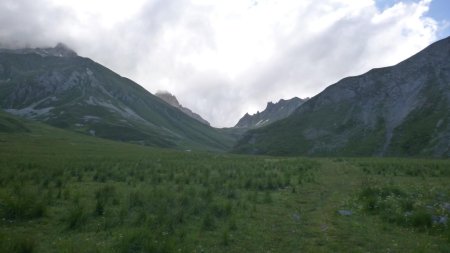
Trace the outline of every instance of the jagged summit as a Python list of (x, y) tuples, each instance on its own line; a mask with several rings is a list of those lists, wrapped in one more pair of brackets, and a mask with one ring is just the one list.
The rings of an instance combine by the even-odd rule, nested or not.
[(209, 126), (210, 124), (209, 122), (204, 119), (199, 115), (193, 112), (189, 109), (182, 106), (174, 95), (167, 91), (156, 91), (155, 95), (170, 105), (176, 108), (177, 108), (183, 112), (187, 115), (199, 121), (200, 122)]
[(174, 95), (167, 91), (162, 91), (160, 90), (156, 92), (155, 95), (163, 100), (167, 103), (175, 107), (182, 107), (182, 106)]
[(59, 57), (74, 57), (78, 56), (77, 53), (66, 45), (60, 42), (55, 47), (37, 48), (33, 48), (11, 49), (0, 49), (0, 52), (3, 53), (25, 54), (37, 54), (44, 57), (50, 57), (48, 56)]
[(48, 48), (46, 49), (47, 51), (52, 53), (56, 56), (67, 57), (72, 57), (77, 56), (77, 53), (66, 45), (60, 42), (53, 48)]
[(238, 128), (256, 128), (264, 126), (279, 120), (287, 117), (301, 105), (309, 99), (301, 99), (297, 97), (293, 98), (288, 100), (281, 99), (276, 103), (268, 102), (266, 107), (264, 111), (255, 113), (254, 115), (249, 115), (247, 112), (239, 121), (235, 127)]

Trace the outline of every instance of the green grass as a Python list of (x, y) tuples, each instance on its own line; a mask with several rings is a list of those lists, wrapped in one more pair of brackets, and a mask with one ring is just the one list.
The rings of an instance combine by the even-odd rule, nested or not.
[(0, 112), (0, 132), (10, 133), (17, 132), (27, 132), (28, 130), (22, 121), (23, 120), (13, 117), (11, 117), (6, 114), (2, 112)]
[[(26, 123), (27, 132), (0, 133), (0, 252), (450, 252), (450, 232), (447, 226), (433, 222), (433, 216), (450, 216), (445, 204), (450, 202), (450, 160), (386, 159), (365, 158), (351, 159), (254, 157), (211, 153), (185, 152), (152, 148), (104, 140), (76, 134), (34, 123)], [(339, 216), (337, 210), (352, 210), (352, 216)], [(403, 219), (405, 212), (409, 219)]]

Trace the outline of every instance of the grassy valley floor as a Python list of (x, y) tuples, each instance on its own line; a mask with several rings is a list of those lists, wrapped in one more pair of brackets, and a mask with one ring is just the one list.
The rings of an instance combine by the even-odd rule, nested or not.
[(207, 153), (185, 152), (150, 148), (98, 139), (71, 133), (37, 124), (27, 127), (30, 131), (0, 134), (0, 252), (450, 252), (450, 232), (448, 218), (450, 211), (450, 160), (377, 158), (291, 158), (257, 157)]

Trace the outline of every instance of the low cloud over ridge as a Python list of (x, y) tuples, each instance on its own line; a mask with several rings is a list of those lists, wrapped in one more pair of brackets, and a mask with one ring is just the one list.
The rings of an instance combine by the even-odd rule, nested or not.
[(378, 8), (376, 1), (368, 0), (279, 1), (275, 0), (217, 1), (195, 0), (141, 0), (135, 1), (79, 0), (66, 1), (48, 0), (2, 0), (0, 4), (0, 47), (23, 47), (50, 46), (63, 42), (76, 50), (79, 55), (89, 57), (121, 74), (134, 80), (153, 93), (159, 90), (167, 90), (177, 96), (181, 104), (200, 114), (214, 126), (233, 126), (246, 111), (251, 113), (264, 109), (266, 102), (284, 98), (313, 96), (329, 85), (346, 76), (360, 74), (372, 68), (395, 64), (417, 52), (435, 40), (441, 26), (439, 22), (426, 16), (431, 0), (405, 1), (383, 9)]

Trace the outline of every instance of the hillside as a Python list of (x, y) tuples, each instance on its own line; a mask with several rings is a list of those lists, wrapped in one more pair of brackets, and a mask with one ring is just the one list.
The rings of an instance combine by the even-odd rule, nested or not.
[(287, 118), (262, 128), (249, 131), (234, 148), (235, 152), (258, 154), (287, 155), (315, 155), (400, 156), (429, 156), (450, 157), (450, 37), (435, 43), (408, 59), (394, 66), (372, 70), (360, 76), (348, 77), (329, 87), (305, 103)]
[(99, 137), (153, 146), (186, 149), (197, 149), (221, 151), (230, 148), (231, 140), (214, 129), (193, 119), (150, 93), (134, 82), (117, 74), (97, 63), (87, 58), (80, 57), (72, 50), (59, 43), (55, 48), (6, 50), (0, 50), (0, 105), (6, 112), (26, 118), (44, 122), (54, 126)]

